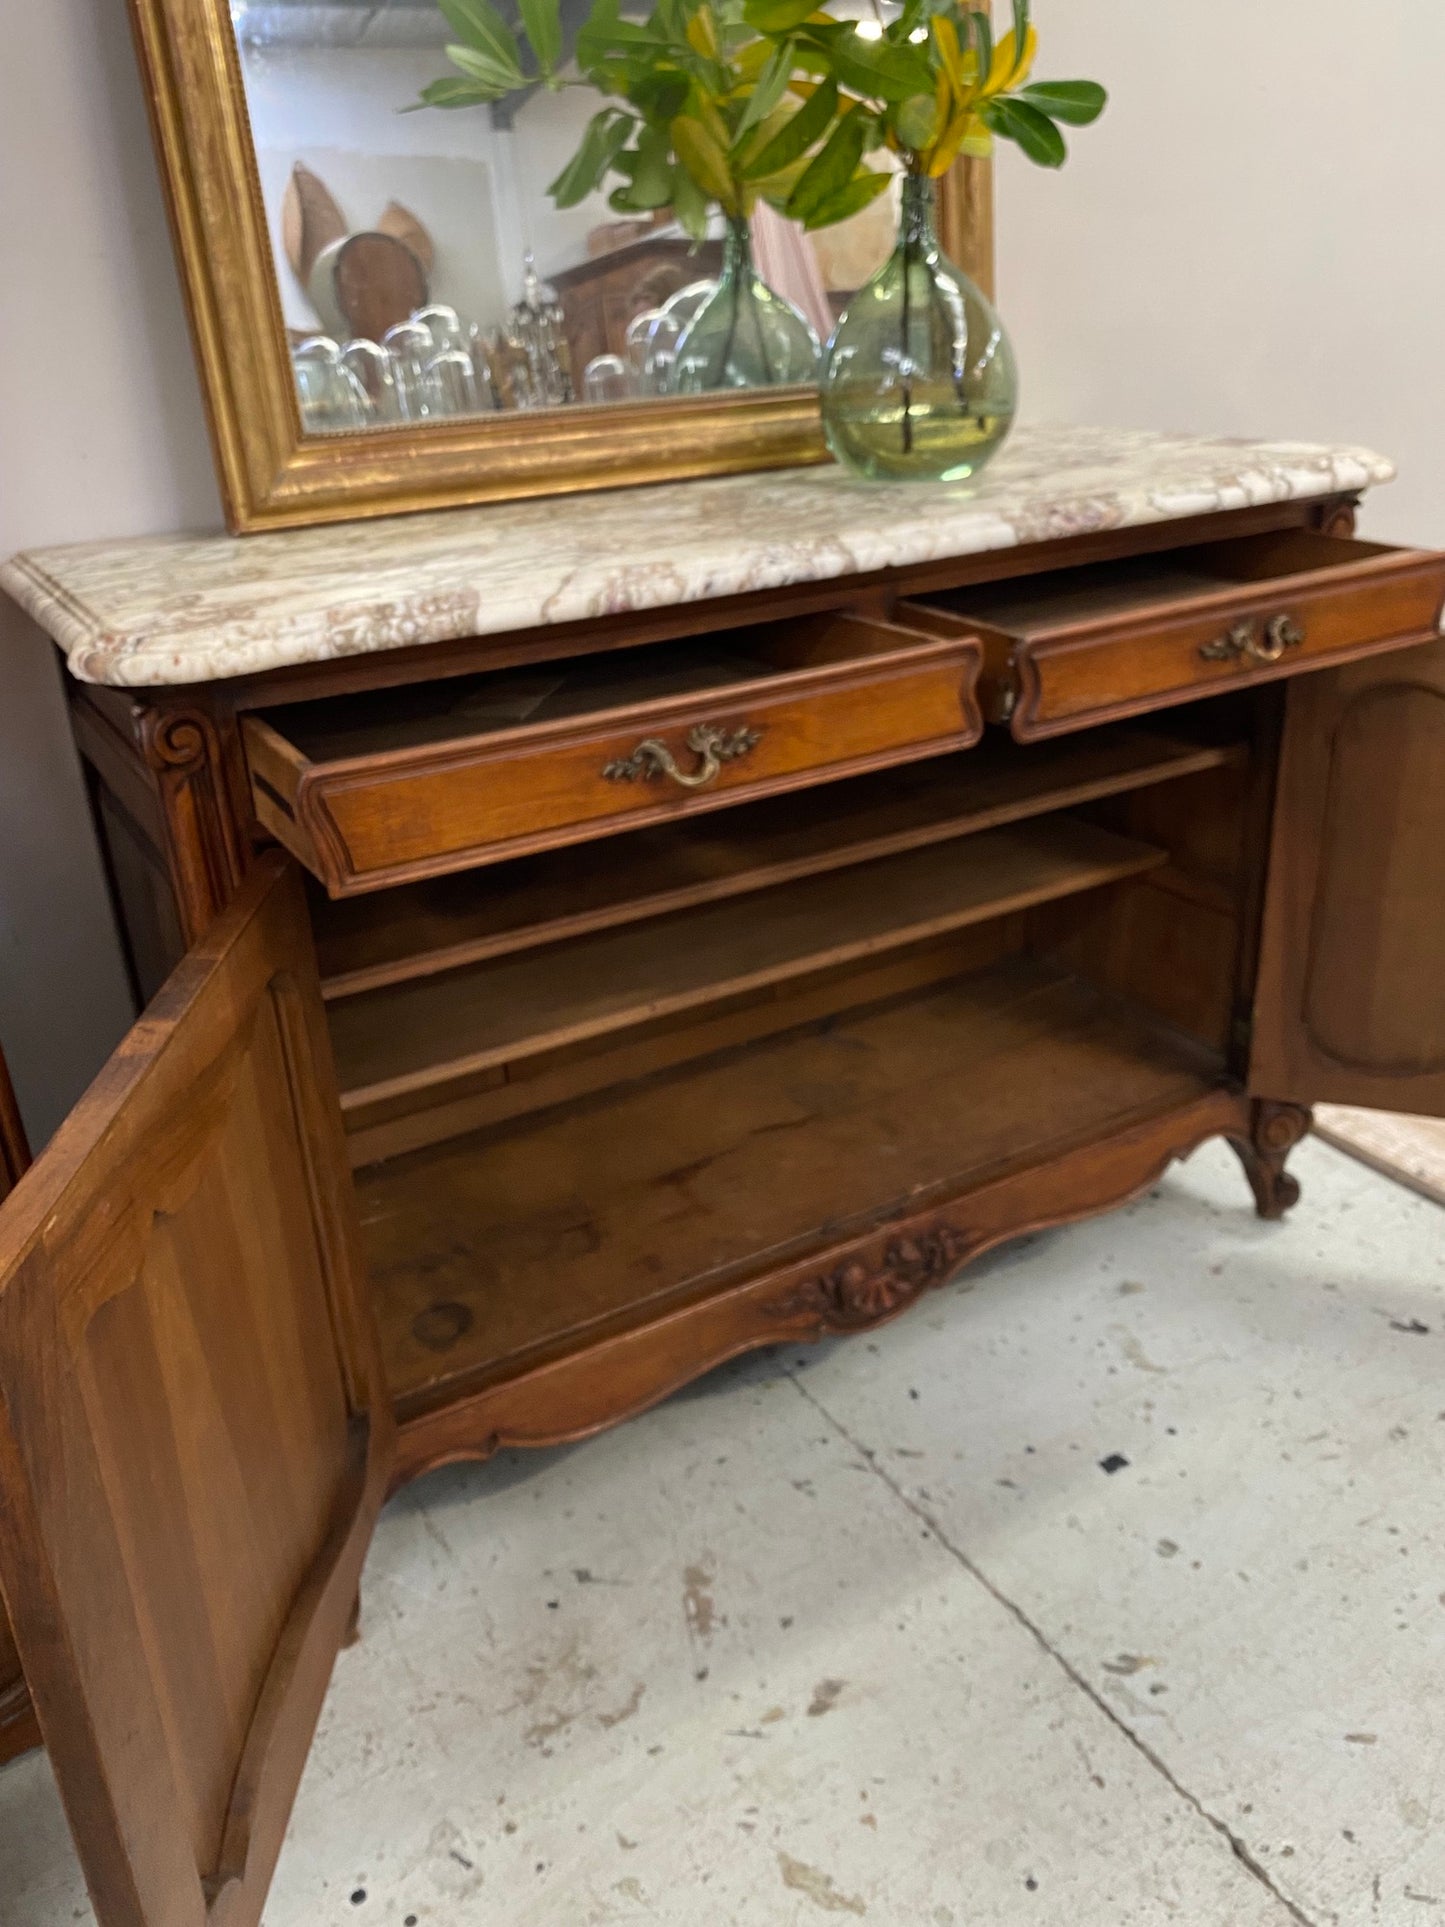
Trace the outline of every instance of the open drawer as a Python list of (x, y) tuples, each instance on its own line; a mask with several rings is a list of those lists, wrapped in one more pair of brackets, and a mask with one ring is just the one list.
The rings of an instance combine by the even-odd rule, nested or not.
[(983, 726), (974, 693), (981, 652), (971, 635), (941, 637), (869, 617), (840, 615), (760, 626), (708, 638), (274, 709), (245, 719), (244, 734), (257, 819), (338, 896), (440, 874), (961, 748), (976, 740)]
[(1008, 721), (1017, 740), (1028, 741), (1197, 698), (1215, 689), (1242, 686), (1430, 639), (1438, 630), (1445, 591), (1445, 555), (1400, 549), (1301, 530), (1232, 540), (940, 594), (899, 608), (900, 619), (983, 640), (985, 710), (993, 720)]

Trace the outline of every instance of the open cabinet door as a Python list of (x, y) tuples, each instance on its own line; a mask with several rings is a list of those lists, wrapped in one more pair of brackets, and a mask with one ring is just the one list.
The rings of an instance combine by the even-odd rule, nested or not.
[[(0, 1586), (0, 1764), (39, 1743), (39, 1736), (10, 1627), (3, 1591)], [(30, 1162), (28, 1144), (4, 1056), (0, 1050), (0, 1201), (11, 1191)]]
[(1250, 1080), (1256, 1096), (1305, 1104), (1323, 1101), (1424, 1115), (1445, 1115), (1445, 641), (1298, 679), (1289, 688), (1257, 989)]
[(302, 889), (287, 860), (268, 857), (234, 906), (183, 963), (0, 1213), (0, 1578), (100, 1927), (256, 1927), (338, 1646), (343, 1642), (395, 1445), (390, 1408), (363, 1286), (353, 1201)]

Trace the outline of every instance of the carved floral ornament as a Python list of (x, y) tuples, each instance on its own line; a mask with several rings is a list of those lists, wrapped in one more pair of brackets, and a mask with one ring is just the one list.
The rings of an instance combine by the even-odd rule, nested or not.
[(973, 1240), (953, 1224), (941, 1223), (923, 1231), (890, 1239), (879, 1256), (855, 1255), (831, 1271), (801, 1282), (773, 1308), (780, 1317), (807, 1315), (819, 1318), (831, 1327), (846, 1329), (874, 1323), (906, 1307), (926, 1292), (944, 1284), (968, 1257)]

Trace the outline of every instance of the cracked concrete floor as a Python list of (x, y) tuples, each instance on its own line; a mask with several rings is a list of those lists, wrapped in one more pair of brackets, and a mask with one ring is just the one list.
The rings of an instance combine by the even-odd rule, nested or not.
[[(1126, 1927), (1445, 1923), (1445, 1218), (1442, 1209), (1314, 1142), (1297, 1159), (1306, 1201), (1286, 1227), (1259, 1225), (1229, 1152), (1210, 1146), (1127, 1213), (1021, 1242), (873, 1339), (748, 1359), (589, 1446), (435, 1474), (392, 1503), (367, 1568), (364, 1643), (342, 1656), (267, 1917), (271, 1927), (579, 1927), (623, 1921), (700, 1927), (809, 1927), (829, 1915), (892, 1927)], [(47, 1768), (33, 1759), (0, 1773), (0, 1920), (8, 1927), (59, 1927), (90, 1918)]]

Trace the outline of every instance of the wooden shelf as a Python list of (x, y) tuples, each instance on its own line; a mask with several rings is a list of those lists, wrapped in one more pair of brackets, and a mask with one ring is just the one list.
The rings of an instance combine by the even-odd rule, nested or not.
[(878, 859), (1240, 760), (1242, 750), (1126, 725), (1024, 751), (1000, 738), (969, 752), (794, 795), (782, 809), (775, 803), (747, 804), (687, 824), (634, 832), (605, 846), (572, 848), (506, 866), (333, 903), (317, 897), (315, 920), (326, 998), (335, 1002), (397, 983), (598, 930), (690, 908)]
[(436, 1088), (837, 966), (853, 964), (1068, 895), (1141, 874), (1167, 860), (1160, 848), (1068, 817), (1055, 815), (808, 879), (767, 895), (765, 912), (749, 897), (578, 938), (543, 953), (525, 952), (354, 998), (333, 1007), (331, 1018), (345, 1111), (354, 1125), (379, 1107), (436, 1092)]
[(391, 1382), (406, 1416), (456, 1391), (459, 1378), (496, 1383), (590, 1330), (620, 1330), (668, 1305), (725, 1292), (823, 1246), (1050, 1159), (1131, 1123), (1194, 1102), (1218, 1083), (1219, 1059), (1135, 1008), (1052, 966), (1019, 957), (993, 969), (604, 1092), (584, 1102), (375, 1167), (358, 1178), (364, 1233)]

